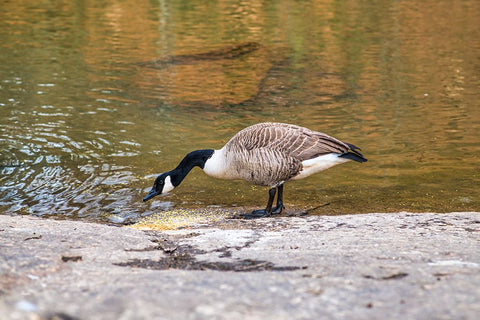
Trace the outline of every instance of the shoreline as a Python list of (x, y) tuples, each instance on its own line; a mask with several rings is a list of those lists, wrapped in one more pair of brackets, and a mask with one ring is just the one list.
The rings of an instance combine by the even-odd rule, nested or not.
[(327, 319), (383, 319), (387, 313), (391, 319), (451, 318), (476, 319), (480, 311), (480, 213), (472, 212), (437, 213), (412, 213), (400, 212), (326, 216), (275, 217), (252, 220), (221, 219), (175, 230), (145, 230), (78, 221), (45, 219), (26, 216), (0, 216), (0, 235), (2, 246), (0, 253), (0, 314), (8, 315), (7, 319), (48, 319), (56, 316), (61, 319), (226, 319), (316, 319), (319, 315)]

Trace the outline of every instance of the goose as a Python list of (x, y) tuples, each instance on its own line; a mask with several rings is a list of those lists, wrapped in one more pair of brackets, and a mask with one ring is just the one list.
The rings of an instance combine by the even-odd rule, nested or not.
[[(158, 195), (167, 193), (179, 186), (189, 172), (197, 165), (208, 175), (216, 178), (245, 180), (255, 185), (265, 186), (269, 187), (269, 197), (265, 209), (256, 210), (244, 216), (248, 218), (263, 217), (281, 213), (284, 208), (283, 199), (283, 187), (285, 182), (304, 178), (339, 164), (352, 160), (362, 163), (368, 161), (360, 152), (360, 148), (348, 143), (343, 142), (326, 134), (308, 129), (297, 125), (282, 123), (265, 122), (249, 126), (238, 132), (220, 150), (206, 149), (193, 151), (187, 154), (175, 169), (158, 175), (150, 192), (143, 198), (144, 202)], [(276, 193), (277, 199), (275, 207), (272, 206)]]

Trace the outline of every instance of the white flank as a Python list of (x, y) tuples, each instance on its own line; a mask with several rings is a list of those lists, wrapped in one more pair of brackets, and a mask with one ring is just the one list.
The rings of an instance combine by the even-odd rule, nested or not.
[(203, 170), (207, 175), (217, 178), (225, 179), (225, 178), (229, 179), (225, 175), (226, 169), (225, 156), (223, 148), (219, 150), (215, 150), (213, 154), (205, 163)]
[(334, 153), (323, 155), (312, 159), (306, 160), (302, 162), (303, 168), (298, 175), (292, 178), (292, 180), (302, 179), (316, 173), (327, 169), (333, 166), (349, 161), (349, 159), (339, 157), (340, 154)]
[(171, 182), (171, 180), (170, 176), (165, 177), (164, 186), (162, 190), (162, 194), (166, 193), (174, 189), (175, 188)]

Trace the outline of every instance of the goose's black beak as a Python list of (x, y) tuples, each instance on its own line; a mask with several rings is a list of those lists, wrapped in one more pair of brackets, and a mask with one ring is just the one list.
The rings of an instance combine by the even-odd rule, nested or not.
[(154, 189), (156, 188), (152, 188), (150, 192), (143, 198), (143, 202), (145, 202), (158, 195), (159, 193)]

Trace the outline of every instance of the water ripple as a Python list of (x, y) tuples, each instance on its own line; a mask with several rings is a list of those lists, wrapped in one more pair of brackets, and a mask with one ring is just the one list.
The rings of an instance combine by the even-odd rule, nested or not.
[(480, 125), (478, 59), (480, 55), (478, 0), (466, 0), (454, 7), (443, 1), (353, 1), (351, 6), (341, 1), (296, 1), (293, 11), (291, 1), (279, 1), (272, 5), (232, 1), (184, 4), (178, 1), (143, 1), (123, 0), (94, 4), (57, 6), (38, 2), (3, 1), (0, 18), (0, 213), (63, 216), (118, 222), (125, 222), (170, 206), (227, 205), (257, 205), (265, 200), (263, 192), (240, 183), (216, 181), (193, 171), (179, 190), (160, 200), (145, 204), (141, 202), (143, 190), (148, 189), (159, 172), (173, 168), (186, 153), (196, 148), (218, 148), (243, 127), (261, 121), (291, 122), (329, 133), (341, 139), (361, 146), (370, 162), (362, 166), (348, 165), (288, 186), (288, 202), (303, 207), (324, 202), (333, 202), (318, 213), (337, 213), (402, 210), (421, 211), (475, 210), (479, 208), (478, 129)]

